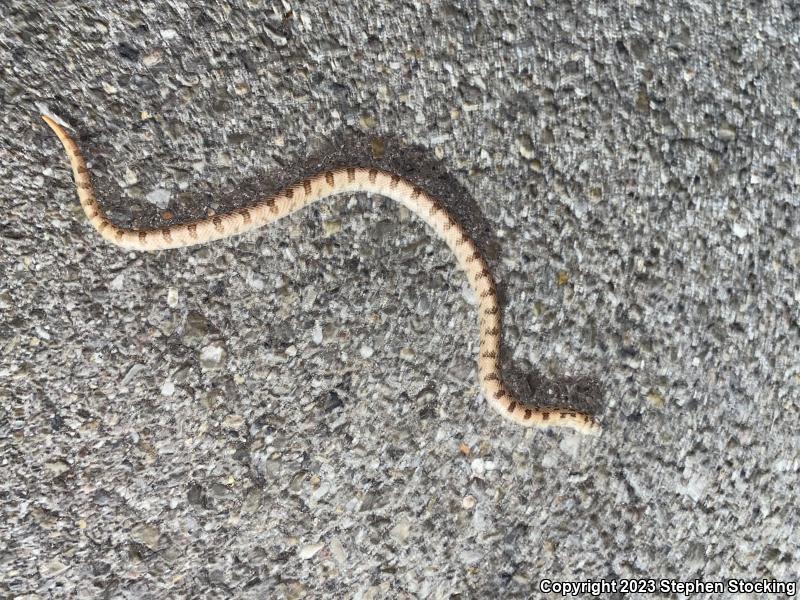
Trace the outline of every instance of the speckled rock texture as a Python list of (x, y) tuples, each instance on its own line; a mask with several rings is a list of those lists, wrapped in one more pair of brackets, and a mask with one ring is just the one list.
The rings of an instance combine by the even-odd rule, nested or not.
[[(540, 582), (633, 578), (796, 580), (799, 569), (800, 269), (800, 15), (796, 3), (455, 1), (81, 3), (7, 0), (0, 7), (0, 198), (0, 596), (11, 598), (538, 598)], [(605, 430), (601, 437), (518, 428), (491, 412), (478, 391), (475, 300), (447, 248), (418, 220), (386, 199), (359, 195), (329, 199), (256, 234), (200, 247), (153, 254), (127, 253), (107, 244), (84, 222), (61, 145), (38, 117), (46, 111), (70, 124), (92, 167), (99, 197), (115, 221), (139, 226), (175, 222), (246, 203), (324, 165), (364, 162), (396, 170), (439, 196), (483, 243), (503, 295), (507, 368), (521, 392), (587, 402), (597, 411)]]

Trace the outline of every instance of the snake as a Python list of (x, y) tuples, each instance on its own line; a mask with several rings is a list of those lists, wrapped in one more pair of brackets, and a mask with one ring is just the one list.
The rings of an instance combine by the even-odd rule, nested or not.
[(526, 427), (549, 428), (570, 428), (584, 434), (596, 435), (601, 432), (601, 425), (591, 414), (570, 408), (530, 405), (519, 400), (504, 384), (500, 362), (502, 320), (496, 285), (487, 262), (471, 237), (440, 201), (412, 182), (394, 173), (372, 167), (354, 166), (323, 171), (287, 187), (273, 195), (238, 208), (188, 222), (147, 229), (131, 229), (122, 227), (110, 221), (98, 203), (91, 181), (91, 174), (76, 143), (59, 123), (47, 115), (41, 116), (60, 140), (69, 159), (80, 204), (90, 224), (104, 239), (121, 248), (139, 251), (167, 250), (203, 244), (255, 230), (289, 215), (316, 201), (338, 194), (368, 193), (390, 198), (420, 217), (450, 248), (474, 292), (479, 314), (478, 376), (482, 393), (490, 406), (506, 419)]

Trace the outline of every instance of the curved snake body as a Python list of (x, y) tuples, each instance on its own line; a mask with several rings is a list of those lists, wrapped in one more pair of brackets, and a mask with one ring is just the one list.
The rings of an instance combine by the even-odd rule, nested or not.
[(478, 302), (480, 343), (478, 369), (482, 391), (490, 405), (504, 417), (523, 426), (552, 427), (568, 427), (584, 433), (595, 434), (600, 433), (600, 426), (591, 415), (568, 408), (540, 407), (523, 404), (511, 394), (502, 381), (500, 362), (501, 316), (495, 284), (488, 266), (473, 240), (437, 200), (412, 183), (395, 174), (372, 168), (354, 167), (325, 171), (288, 187), (274, 195), (238, 209), (186, 223), (142, 230), (124, 229), (110, 222), (98, 204), (91, 182), (89, 170), (76, 144), (61, 126), (48, 116), (42, 116), (63, 144), (71, 164), (80, 203), (90, 223), (105, 239), (122, 248), (151, 251), (184, 247), (205, 243), (254, 230), (284, 217), (313, 202), (336, 194), (362, 192), (377, 194), (391, 198), (422, 218), (451, 249), (474, 291)]

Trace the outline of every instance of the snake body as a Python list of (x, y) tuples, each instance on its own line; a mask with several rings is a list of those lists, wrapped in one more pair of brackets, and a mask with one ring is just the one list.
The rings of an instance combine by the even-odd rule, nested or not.
[(80, 203), (91, 225), (108, 241), (123, 248), (144, 251), (171, 249), (201, 244), (251, 231), (278, 220), (313, 202), (336, 194), (364, 192), (385, 196), (399, 203), (423, 219), (449, 246), (473, 289), (478, 302), (480, 343), (478, 369), (482, 391), (489, 404), (504, 417), (523, 426), (571, 428), (583, 433), (599, 434), (601, 427), (590, 414), (567, 408), (531, 406), (521, 402), (511, 394), (502, 381), (500, 362), (501, 316), (495, 283), (487, 263), (471, 238), (437, 200), (412, 183), (395, 174), (374, 168), (353, 167), (322, 172), (288, 187), (274, 195), (238, 209), (186, 223), (140, 230), (122, 228), (109, 221), (98, 203), (93, 190), (89, 171), (77, 145), (61, 126), (51, 118), (42, 116), (62, 142), (70, 161)]

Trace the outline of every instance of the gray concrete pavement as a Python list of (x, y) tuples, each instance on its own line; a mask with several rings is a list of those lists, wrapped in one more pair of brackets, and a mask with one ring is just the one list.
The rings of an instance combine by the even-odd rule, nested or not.
[[(378, 2), (50, 3), (26, 0), (0, 6), (0, 177), (0, 596), (16, 598), (441, 598), (540, 598), (539, 582), (639, 578), (720, 581), (724, 578), (796, 582), (799, 570), (800, 264), (798, 193), (800, 12), (790, 3), (708, 3)], [(155, 254), (130, 254), (103, 243), (82, 218), (61, 147), (37, 116), (45, 109), (71, 124), (91, 163), (101, 200), (119, 223), (148, 225), (239, 205), (319, 166), (356, 160), (396, 169), (442, 197), (484, 245), (504, 294), (508, 366), (522, 392), (560, 395), (596, 407), (606, 430), (601, 438), (518, 429), (491, 412), (479, 394), (475, 369), (477, 327), (465, 280), (446, 248), (422, 223), (382, 198), (332, 198), (260, 233), (203, 247)]]

